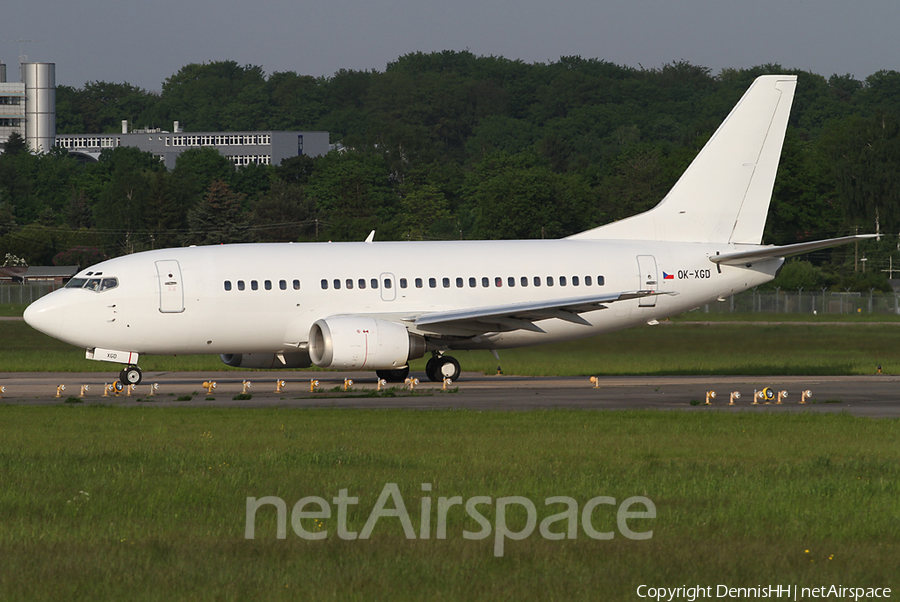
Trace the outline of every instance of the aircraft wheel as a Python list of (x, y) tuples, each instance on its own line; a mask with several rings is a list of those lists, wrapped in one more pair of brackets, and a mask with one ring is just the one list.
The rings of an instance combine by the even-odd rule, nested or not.
[(124, 385), (135, 385), (140, 384), (142, 377), (142, 373), (139, 367), (135, 366), (129, 366), (121, 371), (119, 378), (120, 382)]
[(438, 361), (437, 370), (435, 371), (438, 378), (433, 380), (443, 380), (444, 378), (448, 378), (455, 382), (458, 380), (461, 374), (461, 368), (459, 362), (454, 358), (450, 356), (442, 356)]
[(401, 369), (383, 370), (376, 370), (376, 374), (378, 378), (386, 380), (387, 382), (398, 383), (403, 383), (408, 376), (409, 372), (409, 367), (407, 366)]
[(427, 361), (425, 369), (427, 377), (433, 382), (438, 382), (442, 380), (438, 372), (439, 367), (439, 363), (441, 359), (439, 356), (434, 356)]

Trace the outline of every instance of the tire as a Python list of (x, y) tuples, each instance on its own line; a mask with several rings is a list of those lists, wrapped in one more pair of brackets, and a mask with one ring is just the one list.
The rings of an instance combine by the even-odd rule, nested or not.
[(455, 383), (461, 375), (461, 368), (459, 362), (454, 358), (450, 356), (442, 356), (439, 360), (437, 367), (435, 371), (437, 378), (432, 380), (441, 381), (445, 378), (448, 378)]
[(130, 366), (121, 371), (119, 378), (123, 385), (135, 385), (140, 384), (142, 377), (142, 371), (136, 366)]
[(409, 367), (407, 366), (401, 369), (385, 370), (376, 370), (376, 375), (380, 378), (392, 383), (403, 383), (409, 374)]
[(427, 361), (425, 369), (428, 379), (433, 382), (440, 382), (442, 379), (438, 372), (440, 357), (434, 356)]

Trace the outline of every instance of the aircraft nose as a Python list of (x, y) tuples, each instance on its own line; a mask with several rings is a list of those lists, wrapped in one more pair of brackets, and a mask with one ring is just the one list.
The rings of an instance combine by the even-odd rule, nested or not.
[(52, 293), (39, 299), (28, 306), (23, 315), (25, 322), (34, 329), (51, 336), (58, 336), (63, 325), (64, 317), (64, 311), (62, 306)]

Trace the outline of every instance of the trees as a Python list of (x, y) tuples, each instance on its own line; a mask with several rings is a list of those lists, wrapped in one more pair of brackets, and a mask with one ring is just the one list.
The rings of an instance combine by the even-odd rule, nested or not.
[(243, 211), (244, 196), (231, 190), (223, 180), (215, 180), (210, 186), (202, 201), (188, 211), (187, 218), (189, 230), (182, 238), (183, 245), (203, 245), (248, 242), (247, 218)]

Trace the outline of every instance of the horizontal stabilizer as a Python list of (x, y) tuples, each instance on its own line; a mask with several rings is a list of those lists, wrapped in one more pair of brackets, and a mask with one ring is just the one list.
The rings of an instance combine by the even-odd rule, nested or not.
[(748, 264), (756, 261), (775, 258), (782, 258), (806, 253), (816, 250), (838, 246), (865, 239), (876, 238), (878, 234), (867, 234), (793, 244), (789, 245), (764, 247), (749, 251), (710, 256), (709, 260), (716, 264), (733, 265), (739, 265)]

